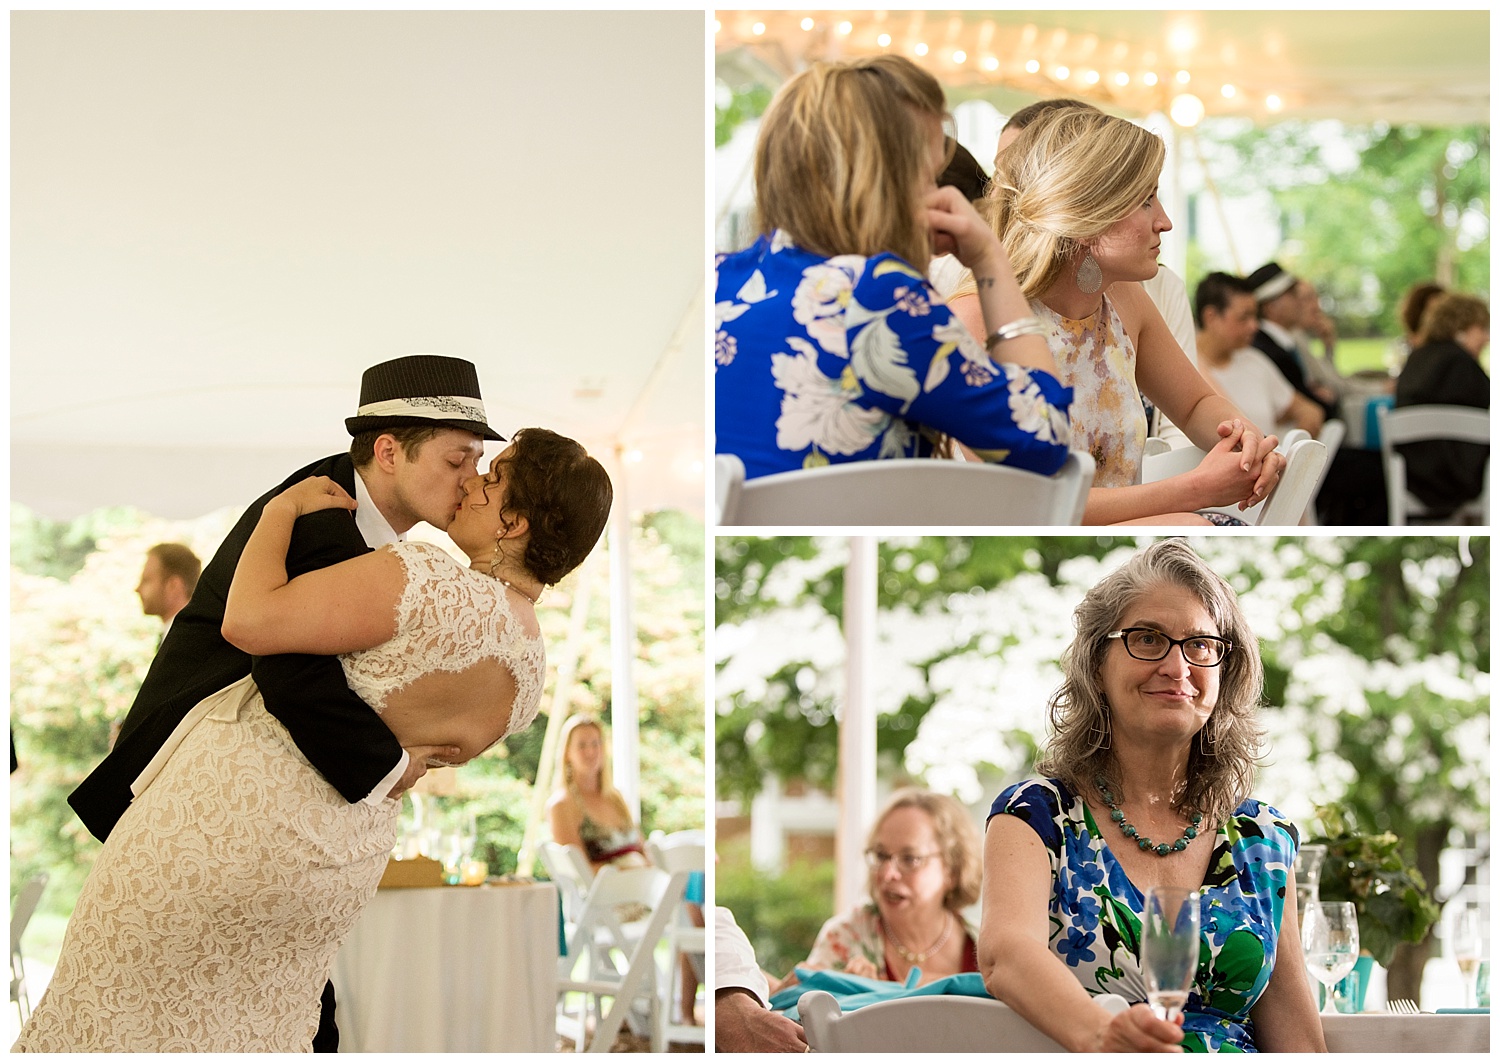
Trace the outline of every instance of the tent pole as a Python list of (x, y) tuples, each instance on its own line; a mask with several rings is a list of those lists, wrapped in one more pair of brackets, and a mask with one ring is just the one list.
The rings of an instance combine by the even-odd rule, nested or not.
[(631, 559), (630, 555), (631, 521), (624, 458), (625, 444), (617, 442), (615, 450), (615, 491), (608, 532), (610, 591), (610, 643), (612, 663), (611, 727), (614, 780), (635, 822), (640, 823), (640, 791), (638, 706), (634, 672), (634, 663), (637, 647), (630, 586)]
[(850, 911), (863, 900), (867, 880), (863, 852), (865, 835), (874, 818), (876, 801), (876, 727), (870, 671), (874, 660), (877, 595), (877, 539), (866, 536), (849, 538), (850, 555), (845, 574), (843, 621), (846, 649), (845, 701), (839, 728), (839, 819), (836, 841), (836, 886), (835, 911)]

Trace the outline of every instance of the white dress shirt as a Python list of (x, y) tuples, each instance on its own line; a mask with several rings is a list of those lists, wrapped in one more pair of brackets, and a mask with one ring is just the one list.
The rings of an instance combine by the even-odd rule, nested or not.
[(743, 931), (738, 927), (730, 910), (722, 906), (715, 906), (714, 991), (732, 988), (743, 988), (751, 993), (766, 1007), (769, 999), (769, 984), (758, 966), (752, 947)]
[[(355, 512), (356, 527), (367, 545), (374, 549), (402, 540), (401, 536), (397, 534), (372, 500), (361, 473), (356, 468), (355, 487), (355, 496), (358, 506)], [(409, 763), (410, 755), (404, 748), (395, 768), (363, 799), (364, 803), (377, 804), (403, 776)]]

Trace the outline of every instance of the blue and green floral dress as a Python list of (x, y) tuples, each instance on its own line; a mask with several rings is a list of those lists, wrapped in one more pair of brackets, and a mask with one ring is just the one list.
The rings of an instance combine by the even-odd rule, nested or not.
[(931, 456), (934, 449), (929, 432), (944, 433), (966, 444), (983, 460), (1051, 475), (1066, 461), (1071, 433), (1068, 411), (1073, 394), (1050, 373), (992, 361), (917, 270), (894, 254), (822, 256), (798, 247), (780, 230), (716, 261), (715, 362), (716, 453), (738, 455), (749, 478), (843, 462)]
[[(1198, 972), (1184, 1012), (1184, 1048), (1189, 1051), (1256, 1051), (1250, 1011), (1268, 984), (1275, 960), (1276, 941), (1299, 841), (1296, 828), (1271, 806), (1250, 798), (1219, 828), (1201, 891), (1203, 932)], [(1058, 780), (1028, 779), (1004, 790), (993, 803), (990, 815), (1011, 814), (1027, 823), (1038, 835), (1050, 855), (1054, 886), (1049, 908), (1051, 927), (1049, 945), (1091, 995), (1115, 993), (1133, 1002), (1146, 1001), (1146, 986), (1138, 963), (1143, 894), (1127, 878), (1085, 802)]]

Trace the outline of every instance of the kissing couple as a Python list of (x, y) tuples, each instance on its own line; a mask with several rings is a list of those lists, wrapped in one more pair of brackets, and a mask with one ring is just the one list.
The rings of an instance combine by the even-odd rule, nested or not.
[[(109, 755), (68, 798), (86, 827), (104, 843), (72, 914), (54, 976), (16, 1043), (15, 1051), (337, 1051), (335, 1003), (329, 975), (336, 953), (376, 889), (396, 839), (400, 797), (430, 766), (462, 764), (531, 723), (538, 710), (546, 663), (534, 606), (542, 591), (579, 565), (594, 547), (607, 521), (613, 488), (603, 467), (576, 442), (541, 428), (520, 429), (480, 475), (484, 440), (506, 441), (487, 424), (475, 366), (458, 358), (418, 354), (385, 362), (364, 372), (357, 415), (346, 419), (351, 449), (299, 470), (250, 505), (204, 570), (190, 602), (175, 618)], [(445, 531), (471, 561), (466, 568), (437, 546), (400, 538), (421, 520)]]

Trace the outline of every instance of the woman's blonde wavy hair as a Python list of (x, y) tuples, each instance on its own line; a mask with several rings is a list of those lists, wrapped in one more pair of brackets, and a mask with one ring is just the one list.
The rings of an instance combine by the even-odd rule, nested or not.
[(560, 732), (558, 744), (558, 762), (554, 782), (554, 791), (563, 791), (576, 801), (581, 803), (582, 796), (569, 759), (570, 746), (574, 737), (579, 730), (591, 728), (597, 732), (604, 752), (601, 762), (599, 785), (600, 794), (623, 813), (626, 819), (630, 819), (629, 807), (620, 791), (613, 784), (609, 753), (608, 737), (600, 720), (596, 717), (587, 713), (580, 713), (569, 718)]
[[(918, 808), (932, 819), (936, 839), (952, 883), (943, 900), (944, 907), (955, 912), (960, 912), (977, 901), (981, 891), (982, 861), (982, 843), (978, 830), (962, 805), (950, 796), (919, 788), (904, 788), (892, 794), (872, 825), (866, 841), (867, 848), (873, 846), (875, 836), (889, 815), (901, 808)], [(871, 870), (869, 888), (873, 898), (875, 872)]]
[(1231, 649), (1219, 666), (1219, 699), (1191, 747), (1184, 790), (1173, 798), (1175, 808), (1202, 811), (1208, 824), (1219, 825), (1249, 794), (1264, 735), (1255, 717), (1265, 682), (1258, 643), (1241, 610), (1234, 590), (1181, 539), (1165, 539), (1149, 546), (1090, 590), (1074, 612), (1076, 635), (1061, 659), (1065, 680), (1050, 702), (1051, 733), (1035, 768), (1041, 775), (1062, 780), (1076, 795), (1094, 792), (1096, 775), (1102, 778), (1121, 802), (1127, 800), (1110, 740), (1112, 722), (1098, 676), (1112, 641), (1105, 637), (1121, 625), (1127, 608), (1163, 585), (1179, 586), (1196, 596)]
[(1128, 121), (1090, 109), (1071, 107), (1046, 113), (1027, 125), (1011, 146), (997, 157), (996, 168), (984, 201), (985, 212), (1007, 252), (1025, 296), (1039, 298), (1059, 280), (1084, 248), (1142, 204), (1158, 183), (1166, 152), (1160, 137)]
[(936, 79), (905, 57), (884, 55), (845, 62), (820, 62), (795, 76), (783, 87), (764, 114), (757, 143), (754, 168), (757, 224), (763, 234), (782, 228), (797, 246), (825, 256), (890, 252), (925, 270), (932, 252), (927, 227), (919, 218), (919, 195), (931, 174), (925, 118), (946, 118), (944, 95)]

